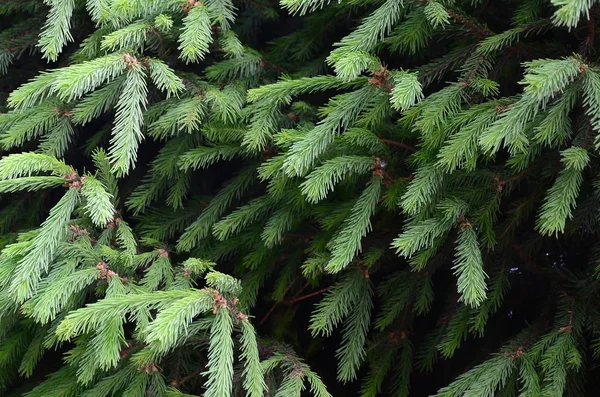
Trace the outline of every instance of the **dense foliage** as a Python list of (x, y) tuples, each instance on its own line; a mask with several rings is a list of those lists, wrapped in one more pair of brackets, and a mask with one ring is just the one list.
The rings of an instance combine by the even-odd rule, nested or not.
[(276, 396), (521, 396), (544, 397), (598, 395), (600, 374), (599, 214), (600, 78), (597, 29), (600, 9), (595, 0), (151, 0), (0, 0), (0, 289), (0, 395), (44, 397), (95, 396)]

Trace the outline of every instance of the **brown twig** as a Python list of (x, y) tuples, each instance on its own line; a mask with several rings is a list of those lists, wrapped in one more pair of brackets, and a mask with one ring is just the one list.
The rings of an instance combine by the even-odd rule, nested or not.
[(270, 309), (261, 320), (259, 323), (260, 326), (262, 326), (267, 320), (271, 315), (279, 304), (281, 302), (276, 302), (276, 303), (272, 305)]
[[(272, 306), (262, 319), (259, 324), (261, 326), (263, 325), (281, 302), (277, 300)], [(283, 298), (287, 294), (294, 284), (297, 281), (298, 277), (295, 277), (290, 283), (287, 287), (282, 296)]]
[(131, 353), (131, 352), (140, 348), (144, 347), (144, 345), (142, 344), (133, 344), (127, 343), (127, 347), (126, 349), (122, 349), (119, 354), (121, 358), (125, 358), (129, 356)]
[(242, 1), (250, 4), (265, 10), (269, 8), (261, 4), (251, 0), (242, 0)]
[(331, 289), (331, 286), (324, 288), (314, 292), (301, 296), (294, 298), (288, 302), (291, 303), (295, 303), (321, 294)]
[[(321, 289), (305, 295), (299, 297), (299, 294), (307, 288), (309, 284), (307, 283), (299, 292), (290, 299), (283, 303), (289, 304), (293, 304), (300, 301), (316, 296), (325, 292), (331, 289), (331, 286), (327, 287)], [(277, 307), (281, 302), (276, 302), (265, 315), (259, 323), (262, 326), (271, 315)], [(297, 280), (295, 279), (288, 287), (284, 293), (284, 297), (285, 296), (293, 284)]]
[(179, 385), (180, 385), (199, 375), (203, 372), (203, 368), (200, 368), (183, 378), (179, 381)]
[(586, 39), (591, 44), (593, 44), (595, 40), (595, 18), (593, 14), (592, 14), (589, 19), (587, 23), (587, 27), (588, 35)]
[[(518, 223), (518, 215), (517, 215), (509, 222), (508, 223), (500, 235), (500, 238), (502, 238), (508, 233), (510, 229)], [(517, 206), (514, 210), (515, 213), (517, 213), (530, 202), (527, 200)]]
[(181, 367), (182, 355), (182, 347), (178, 348), (178, 353), (176, 367), (174, 377), (175, 378), (171, 381), (171, 385), (175, 386), (175, 387), (179, 385), (180, 381), (178, 380), (179, 378), (180, 371)]
[(594, 45), (595, 39), (595, 24), (596, 16), (592, 13), (591, 13), (587, 22), (586, 27), (587, 33), (580, 47), (580, 51), (584, 56), (588, 56), (595, 53)]
[(477, 12), (478, 17), (481, 16), (481, 15), (485, 9), (489, 6), (490, 2), (490, 0), (487, 0), (482, 6), (478, 7)]
[(519, 244), (515, 241), (512, 245), (514, 251), (524, 265), (525, 269), (530, 272), (540, 276), (547, 276), (543, 268), (541, 268), (528, 257)]
[(301, 295), (310, 285), (308, 282), (306, 283), (305, 283), (303, 287), (292, 297), (292, 300)]
[(576, 302), (574, 297), (570, 296), (564, 291), (563, 290), (561, 296), (565, 297), (567, 299), (571, 302), (571, 306), (570, 310), (566, 311), (569, 313), (569, 321), (568, 325), (560, 328), (561, 333), (562, 332), (571, 332), (571, 331), (573, 327), (573, 319), (575, 307)]
[(391, 140), (382, 138), (380, 138), (380, 141), (388, 144), (396, 146), (401, 147), (414, 153), (418, 151), (419, 150), (414, 147), (403, 143)]
[(163, 55), (164, 57), (165, 53), (164, 44), (162, 36), (156, 27), (155, 29), (151, 29), (151, 33), (155, 35), (157, 37), (159, 44), (159, 53)]
[(463, 16), (456, 13), (450, 9), (446, 8), (446, 12), (453, 18), (457, 21), (461, 23), (469, 28), (474, 31), (481, 36), (486, 37), (491, 35), (492, 33), (488, 30), (474, 23), (467, 18)]
[(262, 59), (262, 63), (271, 67), (281, 73), (287, 73), (285, 69), (263, 58)]
[(502, 186), (508, 183), (522, 178), (533, 170), (532, 166), (530, 166), (516, 175), (514, 175), (504, 180), (499, 181), (499, 182)]
[[(470, 56), (475, 48), (475, 46), (468, 46), (462, 50), (452, 59), (445, 63), (439, 64), (432, 68), (425, 71), (420, 72), (417, 77), (419, 81), (425, 81), (428, 76), (439, 73), (446, 74), (445, 69), (446, 70), (452, 66), (457, 64), (462, 60)], [(429, 65), (424, 65), (425, 67)]]
[(487, 56), (481, 56), (477, 58), (477, 62), (475, 66), (469, 73), (468, 77), (462, 82), (461, 82), (465, 87), (469, 86), (472, 82), (477, 72), (485, 60)]

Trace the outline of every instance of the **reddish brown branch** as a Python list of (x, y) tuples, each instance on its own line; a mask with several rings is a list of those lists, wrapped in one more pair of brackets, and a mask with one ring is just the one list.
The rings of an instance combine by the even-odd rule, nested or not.
[(301, 295), (310, 285), (308, 282), (306, 283), (305, 283), (303, 287), (292, 297), (292, 300)]
[[(287, 304), (293, 304), (300, 301), (316, 296), (325, 292), (331, 289), (331, 286), (324, 288), (302, 296), (298, 296), (308, 285), (307, 283), (300, 291), (300, 292), (295, 295), (290, 299), (284, 302)], [(262, 326), (272, 314), (276, 308), (281, 302), (276, 302), (269, 310), (258, 324)], [(296, 280), (295, 278), (288, 287), (284, 293), (284, 297), (285, 296), (293, 284)]]
[(276, 302), (270, 309), (262, 319), (259, 323), (260, 326), (262, 326), (267, 320), (274, 311), (279, 304), (281, 302)]
[[(274, 311), (275, 309), (281, 302), (280, 303), (279, 301), (274, 303), (270, 309), (262, 319), (259, 324), (260, 325), (262, 326), (267, 320)], [(295, 283), (299, 277), (295, 277), (290, 283), (287, 287), (282, 296), (283, 298), (286, 295)]]
[(523, 264), (525, 269), (530, 272), (540, 276), (545, 277), (546, 275), (543, 268), (538, 267), (536, 263), (531, 260), (522, 249), (520, 245), (515, 241), (512, 245), (514, 251)]
[(404, 143), (391, 140), (382, 138), (380, 138), (380, 142), (381, 141), (388, 144), (396, 146), (401, 147), (414, 153), (418, 151), (415, 147), (405, 144)]
[(178, 384), (180, 385), (201, 374), (203, 370), (203, 368), (199, 368), (179, 381)]
[(509, 230), (519, 222), (518, 216), (518, 212), (529, 203), (529, 200), (527, 200), (517, 206), (514, 211), (517, 215), (509, 222), (508, 223), (500, 235), (501, 239), (502, 238), (509, 232)]
[(255, 1), (249, 0), (242, 0), (242, 1), (250, 4), (265, 10), (269, 8)]
[(466, 87), (469, 86), (472, 82), (477, 72), (485, 60), (487, 56), (482, 56), (478, 57), (477, 62), (475, 66), (471, 71), (468, 76), (466, 80), (461, 83)]
[(530, 173), (532, 171), (532, 167), (530, 166), (516, 175), (514, 175), (510, 177), (505, 180), (498, 182), (502, 185), (504, 185), (515, 180), (518, 180), (522, 178), (526, 175)]
[(560, 328), (561, 333), (562, 332), (571, 332), (571, 331), (573, 327), (573, 319), (575, 307), (575, 298), (571, 296), (570, 296), (564, 291), (563, 290), (561, 295), (567, 299), (571, 302), (571, 306), (570, 310), (566, 311), (569, 313), (569, 321), (568, 325)]
[(587, 33), (585, 38), (582, 43), (580, 52), (585, 56), (589, 56), (595, 52), (594, 44), (595, 40), (595, 22), (596, 16), (592, 12), (586, 24), (586, 29)]
[(263, 58), (262, 61), (263, 64), (271, 67), (281, 73), (287, 73), (285, 69)]
[(474, 31), (481, 36), (486, 37), (491, 35), (492, 33), (488, 30), (472, 22), (472, 21), (465, 17), (456, 13), (450, 9), (446, 8), (446, 12), (457, 21), (468, 27), (470, 29)]
[(179, 379), (182, 357), (182, 350), (181, 346), (178, 350), (178, 353), (176, 366), (174, 378), (172, 382), (170, 383), (174, 386), (177, 386), (179, 383), (178, 379)]
[(150, 31), (157, 37), (159, 44), (159, 53), (163, 55), (164, 57), (165, 53), (164, 44), (162, 36), (158, 30), (158, 29), (155, 28)]
[(290, 303), (295, 303), (321, 294), (331, 289), (331, 286), (330, 286), (308, 294), (294, 298), (293, 299), (288, 302)]

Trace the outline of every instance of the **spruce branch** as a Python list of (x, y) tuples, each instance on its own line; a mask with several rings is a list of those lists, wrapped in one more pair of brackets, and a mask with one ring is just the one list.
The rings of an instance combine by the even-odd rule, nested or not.
[(453, 268), (458, 278), (458, 292), (462, 294), (460, 300), (473, 307), (477, 307), (485, 300), (487, 288), (485, 281), (487, 275), (483, 269), (483, 262), (476, 234), (471, 225), (467, 221), (463, 221), (457, 242), (456, 257)]
[(582, 172), (590, 160), (587, 152), (584, 148), (572, 147), (563, 151), (561, 160), (565, 167), (549, 191), (541, 208), (537, 227), (540, 233), (547, 235), (556, 234), (564, 231), (566, 221), (572, 217), (572, 210), (575, 206), (580, 186), (582, 182)]
[(40, 40), (38, 44), (42, 52), (44, 58), (46, 58), (50, 61), (56, 61), (63, 48), (68, 42), (73, 40), (71, 33), (71, 19), (75, 6), (75, 0), (44, 0), (45, 3), (51, 6), (50, 11), (48, 15), (47, 20), (40, 35)]
[(595, 2), (592, 0), (552, 0), (552, 4), (557, 7), (557, 8), (553, 16), (553, 23), (559, 26), (565, 26), (571, 28), (577, 26), (582, 15), (589, 20), (590, 10)]
[(112, 167), (118, 176), (122, 176), (127, 175), (132, 167), (134, 167), (137, 156), (137, 149), (143, 137), (142, 129), (143, 117), (143, 111), (147, 104), (147, 88), (145, 79), (146, 75), (143, 69), (136, 58), (124, 53), (123, 59), (128, 68), (127, 76), (124, 83), (123, 88), (116, 106), (116, 117), (112, 132), (112, 137), (110, 142), (109, 157), (112, 163)]
[(348, 217), (343, 224), (332, 240), (328, 243), (328, 247), (331, 251), (331, 258), (324, 270), (332, 273), (336, 273), (342, 270), (351, 263), (355, 255), (362, 250), (361, 240), (371, 229), (371, 217), (374, 213), (381, 193), (381, 177), (373, 177), (363, 192), (354, 205)]
[(200, 3), (193, 4), (183, 21), (184, 23), (183, 31), (179, 40), (180, 44), (178, 48), (181, 52), (180, 57), (187, 63), (192, 62), (196, 62), (203, 59), (208, 50), (208, 46), (212, 41), (212, 34), (211, 23), (209, 15), (208, 8)]

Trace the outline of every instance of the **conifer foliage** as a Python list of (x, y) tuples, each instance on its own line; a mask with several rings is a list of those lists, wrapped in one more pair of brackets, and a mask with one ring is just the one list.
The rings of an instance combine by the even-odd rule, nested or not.
[(598, 33), (600, 6), (593, 0), (123, 0), (0, 0), (0, 395), (34, 397), (151, 396), (258, 397), (403, 396), (474, 397), (511, 396), (550, 397), (596, 395), (600, 389), (600, 275), (599, 232), (600, 68)]

